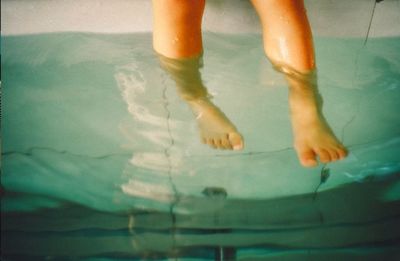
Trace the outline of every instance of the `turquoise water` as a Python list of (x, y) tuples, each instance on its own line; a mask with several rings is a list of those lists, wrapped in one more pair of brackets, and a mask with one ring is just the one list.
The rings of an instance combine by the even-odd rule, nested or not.
[[(2, 253), (9, 261), (48, 257), (61, 259), (114, 260), (140, 258), (218, 259), (222, 255), (225, 259), (298, 260), (318, 259), (322, 256), (352, 260), (373, 260), (384, 257), (395, 260), (399, 246), (400, 184), (399, 180), (400, 160), (400, 38), (371, 39), (363, 46), (364, 39), (315, 38), (319, 78), (319, 89), (324, 100), (323, 111), (334, 132), (351, 151), (346, 160), (310, 169), (300, 167), (293, 149), (288, 111), (286, 82), (264, 57), (260, 35), (235, 35), (205, 34), (202, 76), (215, 104), (221, 108), (245, 137), (245, 150), (238, 152), (212, 150), (201, 143), (194, 118), (189, 108), (179, 97), (173, 82), (159, 66), (158, 60), (152, 50), (150, 34), (108, 35), (67, 33), (1, 37), (2, 93), (2, 243)], [(321, 183), (322, 170), (329, 172), (329, 178)]]

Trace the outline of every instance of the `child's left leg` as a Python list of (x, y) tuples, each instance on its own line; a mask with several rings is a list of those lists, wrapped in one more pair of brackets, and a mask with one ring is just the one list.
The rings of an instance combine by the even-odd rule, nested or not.
[(254, 6), (259, 15), (261, 22), (263, 31), (264, 49), (266, 54), (277, 68), (279, 70), (285, 74), (289, 83), (289, 101), (294, 137), (294, 146), (301, 164), (308, 167), (317, 165), (316, 156), (318, 156), (321, 162), (325, 163), (344, 158), (346, 155), (346, 150), (334, 135), (324, 118), (321, 111), (322, 102), (317, 89), (315, 70), (315, 62), (312, 36), (303, 2), (302, 0), (251, 0)]

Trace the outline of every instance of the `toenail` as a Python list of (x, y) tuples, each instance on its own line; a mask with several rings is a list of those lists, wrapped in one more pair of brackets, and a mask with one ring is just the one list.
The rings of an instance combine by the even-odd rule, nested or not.
[(238, 144), (240, 145), (234, 145), (233, 148), (235, 150), (241, 150), (242, 149), (242, 145)]

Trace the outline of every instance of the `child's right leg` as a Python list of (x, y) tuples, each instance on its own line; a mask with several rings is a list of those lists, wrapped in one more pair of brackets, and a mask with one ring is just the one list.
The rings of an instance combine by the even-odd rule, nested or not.
[(153, 45), (156, 52), (170, 58), (186, 58), (198, 56), (202, 53), (202, 40), (201, 23), (205, 4), (205, 0), (153, 0)]
[(202, 82), (199, 70), (201, 66), (200, 60), (202, 52), (202, 41), (201, 22), (205, 4), (205, 0), (153, 0), (154, 25), (153, 34), (153, 45), (156, 52), (160, 54), (160, 62), (162, 66), (171, 76), (177, 86), (178, 93), (187, 103), (195, 113), (203, 142), (215, 148), (228, 149), (241, 149), (243, 146), (243, 139), (234, 126), (221, 110), (209, 100), (209, 96), (205, 87)]

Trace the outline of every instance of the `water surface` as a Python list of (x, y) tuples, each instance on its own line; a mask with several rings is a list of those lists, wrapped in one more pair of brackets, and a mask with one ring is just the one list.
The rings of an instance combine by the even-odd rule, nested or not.
[[(214, 259), (225, 252), (225, 257), (270, 259), (330, 256), (334, 258), (372, 258), (397, 255), (399, 221), (400, 117), (398, 113), (400, 102), (400, 38), (370, 39), (364, 47), (362, 39), (316, 38), (316, 49), (320, 91), (324, 100), (324, 113), (333, 130), (349, 149), (350, 154), (346, 160), (310, 169), (301, 167), (293, 150), (287, 103), (288, 91), (284, 80), (264, 57), (259, 35), (236, 35), (206, 34), (202, 76), (215, 104), (221, 108), (245, 137), (245, 150), (238, 152), (212, 150), (201, 143), (195, 120), (188, 106), (180, 99), (173, 82), (159, 66), (158, 60), (151, 47), (151, 36), (147, 34), (123, 35), (106, 35), (66, 33), (2, 37), (2, 173), (1, 178), (4, 194), (2, 198), (2, 252), (11, 260), (48, 256), (60, 258), (85, 257), (126, 258), (178, 256), (184, 258)], [(321, 173), (328, 170), (329, 178), (321, 184)]]

